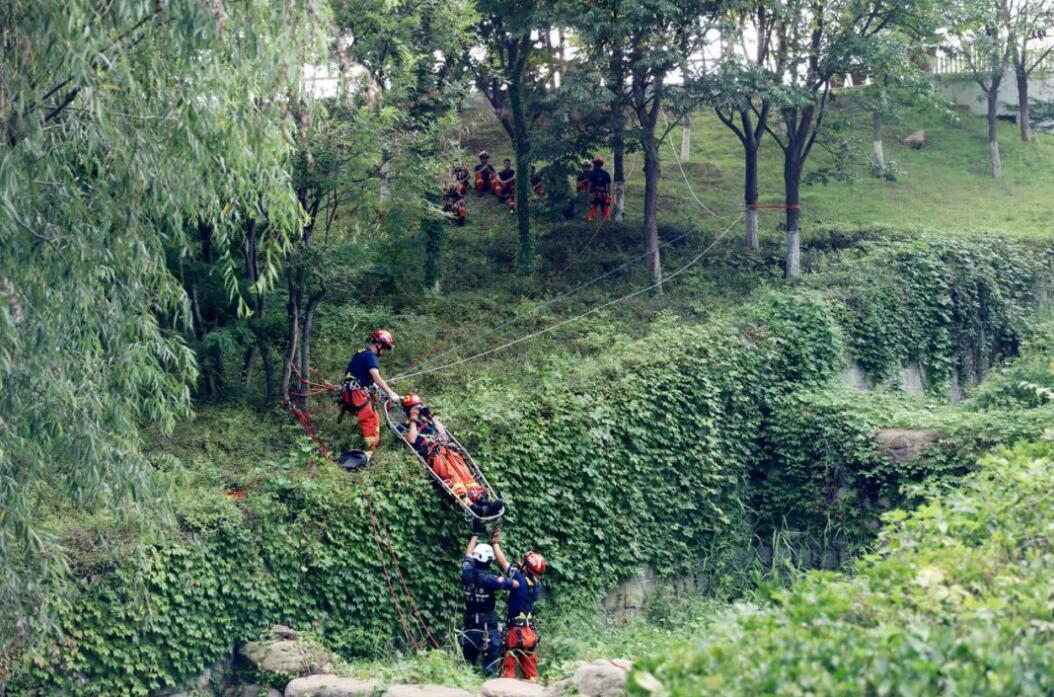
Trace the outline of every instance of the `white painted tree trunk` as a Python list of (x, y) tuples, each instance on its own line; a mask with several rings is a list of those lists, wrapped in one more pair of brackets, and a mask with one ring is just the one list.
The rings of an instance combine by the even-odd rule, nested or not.
[(801, 272), (800, 230), (796, 227), (787, 230), (787, 253), (785, 274), (787, 278), (795, 278), (799, 276)]
[(992, 175), (994, 179), (1000, 179), (1002, 171), (1001, 168), (1001, 162), (999, 146), (997, 141), (993, 141), (989, 143), (991, 153)]
[(881, 133), (881, 114), (876, 110), (873, 114), (873, 131), (872, 135), (873, 141), (873, 148), (876, 164), (879, 169), (885, 169), (885, 162), (883, 144)]
[(390, 197), (390, 189), (389, 185), (390, 177), (390, 165), (387, 159), (381, 164), (379, 171), (380, 179), (380, 185), (379, 194), (381, 203), (384, 203), (388, 201)]
[(745, 218), (746, 241), (749, 249), (756, 250), (760, 248), (758, 225), (759, 216), (757, 208), (747, 208)]
[(623, 182), (615, 182), (613, 190), (613, 219), (618, 222), (624, 221), (624, 191), (625, 187)]
[(690, 150), (691, 130), (690, 117), (686, 115), (683, 121), (680, 154), (679, 158), (681, 162), (688, 162), (690, 157)]

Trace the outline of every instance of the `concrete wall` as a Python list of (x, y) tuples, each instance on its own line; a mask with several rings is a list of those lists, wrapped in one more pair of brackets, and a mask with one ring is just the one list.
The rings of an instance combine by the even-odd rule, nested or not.
[[(977, 83), (970, 76), (948, 75), (934, 77), (935, 84), (946, 99), (953, 103), (969, 109), (971, 113), (982, 116), (987, 114), (987, 106), (985, 96)], [(1016, 114), (1015, 110), (1009, 107), (1016, 108), (1018, 101), (1016, 78), (1011, 70), (1004, 79), (999, 92), (999, 114)], [(1030, 81), (1029, 90), (1030, 98), (1037, 101), (1054, 101), (1054, 74), (1049, 73), (1041, 75), (1034, 75)]]

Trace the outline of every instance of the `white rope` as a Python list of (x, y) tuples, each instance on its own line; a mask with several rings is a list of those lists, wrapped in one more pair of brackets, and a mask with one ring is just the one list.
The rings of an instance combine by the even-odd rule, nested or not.
[[(721, 217), (705, 205), (702, 201), (696, 194), (690, 182), (682, 165), (677, 152), (671, 140), (667, 139), (671, 151), (690, 193), (695, 202), (714, 217)], [(662, 114), (667, 132), (669, 131), (669, 121), (663, 109)]]
[[(547, 307), (576, 293), (626, 268), (632, 264), (652, 254), (650, 250), (629, 259), (619, 266), (593, 278), (568, 291), (537, 305), (525, 314), (514, 317), (473, 338), (437, 353), (423, 360), (412, 368), (393, 376), (392, 381), (399, 379), (443, 356), (450, 354), (477, 343), (483, 339), (493, 335), (508, 327), (531, 317)], [(687, 232), (660, 245), (659, 249), (678, 243), (693, 232)]]
[(727, 227), (704, 249), (684, 265), (669, 275), (662, 281), (658, 281), (638, 290), (605, 303), (580, 314), (561, 321), (542, 329), (488, 350), (445, 364), (428, 369), (413, 372), (388, 381), (390, 383), (455, 367), (490, 355), (546, 334), (567, 325), (578, 321), (618, 303), (638, 296), (658, 287), (683, 273), (697, 263), (719, 242), (727, 235), (743, 216), (741, 212), (732, 223)]

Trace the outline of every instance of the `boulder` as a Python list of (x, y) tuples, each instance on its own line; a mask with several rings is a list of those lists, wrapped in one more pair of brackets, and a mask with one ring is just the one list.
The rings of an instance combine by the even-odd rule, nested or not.
[(907, 463), (914, 462), (920, 459), (925, 448), (940, 441), (943, 436), (940, 432), (931, 430), (891, 429), (879, 430), (875, 435), (875, 439), (881, 449), (890, 454), (896, 463)]
[(545, 687), (536, 683), (508, 678), (498, 678), (485, 681), (480, 690), (481, 697), (545, 697)]
[(575, 673), (572, 679), (575, 689), (582, 695), (589, 697), (623, 697), (627, 694), (626, 687), (627, 674), (632, 664), (625, 660), (600, 659), (579, 668)]
[(564, 697), (565, 694), (569, 695), (574, 693), (573, 678), (566, 678), (551, 684), (545, 688), (544, 697)]
[(240, 647), (238, 654), (262, 672), (295, 677), (330, 672), (332, 668), (332, 660), (327, 650), (316, 642), (304, 639), (278, 639), (278, 640), (250, 642)]
[(474, 697), (473, 693), (457, 688), (429, 684), (419, 685), (409, 685), (396, 685), (392, 686), (384, 693), (383, 697)]
[(366, 681), (326, 674), (320, 674), (295, 679), (288, 683), (285, 689), (284, 697), (355, 697), (371, 695), (378, 690), (378, 683), (375, 679)]
[(229, 688), (224, 692), (224, 697), (282, 697), (282, 693), (277, 689), (254, 684), (240, 685)]
[(926, 145), (926, 134), (925, 130), (919, 130), (904, 138), (902, 142), (913, 149), (920, 149)]

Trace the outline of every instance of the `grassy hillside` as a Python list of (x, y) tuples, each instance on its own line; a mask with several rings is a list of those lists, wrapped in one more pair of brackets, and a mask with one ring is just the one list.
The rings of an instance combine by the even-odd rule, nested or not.
[[(904, 171), (892, 182), (870, 176), (865, 166), (854, 167), (855, 180), (802, 188), (802, 222), (804, 235), (833, 222), (856, 226), (880, 223), (902, 228), (922, 226), (953, 233), (975, 230), (990, 230), (1012, 235), (1048, 237), (1054, 213), (1054, 135), (1037, 134), (1034, 144), (1022, 144), (1016, 125), (1000, 122), (999, 135), (1005, 175), (999, 183), (991, 179), (984, 118), (963, 113), (950, 114), (910, 113), (884, 128), (885, 156)], [(722, 216), (738, 213), (742, 207), (742, 158), (740, 141), (709, 111), (692, 116), (691, 157), (682, 167), (693, 189), (706, 206)], [(669, 223), (690, 223), (708, 216), (692, 199), (669, 143), (680, 151), (681, 128), (676, 126), (663, 148), (660, 220)], [(782, 152), (768, 134), (760, 151), (760, 187), (762, 203), (782, 203)], [(496, 122), (486, 121), (464, 145), (473, 153), (487, 147), (497, 161), (512, 154), (507, 138)], [(642, 159), (639, 152), (627, 155), (627, 220), (640, 222), (643, 191)], [(860, 145), (862, 158), (870, 153), (870, 115), (855, 108), (852, 97), (846, 95), (836, 109), (854, 124), (852, 131)], [(761, 211), (761, 234), (775, 240), (782, 237), (775, 227), (783, 219), (781, 210)], [(809, 161), (806, 173), (831, 166), (831, 156), (818, 145)], [(929, 141), (924, 149), (914, 150), (900, 142), (905, 136), (923, 128)]]

